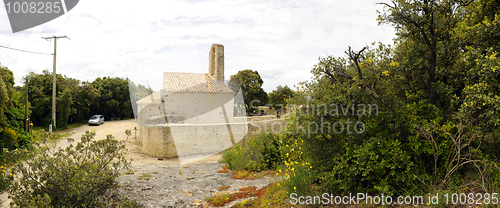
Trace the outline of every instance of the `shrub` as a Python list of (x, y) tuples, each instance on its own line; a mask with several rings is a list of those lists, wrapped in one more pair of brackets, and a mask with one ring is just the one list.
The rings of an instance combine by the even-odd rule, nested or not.
[(233, 148), (223, 154), (221, 162), (227, 163), (229, 168), (233, 170), (240, 170), (257, 171), (273, 169), (277, 168), (282, 162), (280, 150), (282, 142), (280, 138), (283, 137), (279, 135), (275, 135), (268, 133), (270, 134), (260, 134), (255, 138), (249, 138), (243, 147), (239, 145), (234, 146)]
[(282, 168), (279, 169), (278, 172), (284, 172), (284, 180), (282, 183), (284, 188), (288, 194), (295, 193), (302, 195), (307, 195), (311, 193), (311, 179), (310, 170), (313, 166), (308, 162), (304, 156), (303, 148), (304, 144), (303, 140), (296, 141), (292, 138), (286, 139), (287, 143), (281, 148), (283, 163)]
[(118, 183), (114, 179), (120, 175), (120, 170), (128, 166), (129, 164), (124, 157), (125, 146), (123, 142), (119, 142), (114, 139), (112, 135), (107, 135), (106, 139), (94, 141), (95, 133), (87, 131), (75, 146), (71, 145), (64, 149), (55, 150), (49, 143), (55, 139), (54, 134), (42, 132), (42, 141), (36, 144), (37, 149), (26, 162), (16, 164), (12, 169), (12, 173), (19, 176), (12, 184), (8, 191), (12, 196), (12, 204), (16, 207), (47, 207), (48, 204), (53, 207), (95, 207), (100, 198), (105, 194), (108, 189), (117, 187)]
[(4, 167), (3, 165), (1, 166), (0, 167), (1, 176), (0, 179), (0, 193), (2, 193), (6, 191), (10, 185), (13, 179), (13, 177), (7, 174), (6, 173), (7, 167)]

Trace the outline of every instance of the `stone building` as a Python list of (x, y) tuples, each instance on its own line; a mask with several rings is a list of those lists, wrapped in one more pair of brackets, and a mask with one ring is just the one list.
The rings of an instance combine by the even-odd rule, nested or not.
[(209, 68), (208, 73), (163, 72), (163, 89), (137, 101), (138, 109), (138, 118), (139, 123), (184, 123), (199, 124), (222, 123), (229, 122), (233, 119), (234, 103), (234, 92), (224, 82), (224, 49), (223, 45), (217, 44), (213, 44), (209, 53)]
[(234, 117), (235, 98), (243, 99), (240, 91), (236, 96), (224, 81), (224, 47), (219, 44), (213, 44), (209, 53), (209, 68), (207, 73), (163, 72), (163, 89), (137, 101), (137, 120), (139, 124), (138, 137), (142, 144), (142, 152), (155, 157), (179, 157), (181, 163), (187, 162), (192, 155), (211, 155), (233, 146), (245, 137), (248, 131), (247, 117)]

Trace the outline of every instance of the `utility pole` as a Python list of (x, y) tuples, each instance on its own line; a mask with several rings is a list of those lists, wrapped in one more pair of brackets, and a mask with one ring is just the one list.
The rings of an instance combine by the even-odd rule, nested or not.
[(29, 130), (28, 113), (28, 79), (26, 76), (25, 89), (26, 94), (25, 97), (25, 118), (24, 116), (25, 124), (25, 128), (26, 132), (30, 132), (27, 130)]
[(53, 64), (53, 81), (52, 100), (52, 116), (54, 128), (56, 127), (56, 43), (58, 38), (66, 38), (70, 39), (66, 36), (54, 36), (50, 37), (42, 37), (42, 38), (47, 40), (52, 39), (54, 39), (54, 52), (53, 57), (54, 55)]

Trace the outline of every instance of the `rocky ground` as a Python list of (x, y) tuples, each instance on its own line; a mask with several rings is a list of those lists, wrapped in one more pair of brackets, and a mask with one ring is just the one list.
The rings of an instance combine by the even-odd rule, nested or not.
[(118, 190), (119, 196), (125, 196), (132, 199), (136, 199), (140, 205), (150, 208), (177, 207), (209, 207), (203, 200), (216, 194), (222, 194), (218, 187), (227, 186), (231, 187), (222, 192), (229, 192), (236, 191), (243, 187), (252, 186), (260, 188), (275, 180), (271, 177), (265, 177), (254, 180), (236, 180), (231, 178), (231, 173), (220, 173), (216, 172), (224, 165), (219, 163), (202, 163), (200, 164), (177, 165), (175, 166), (163, 164), (134, 164), (132, 168), (135, 170), (134, 174), (123, 175), (117, 179), (122, 185)]

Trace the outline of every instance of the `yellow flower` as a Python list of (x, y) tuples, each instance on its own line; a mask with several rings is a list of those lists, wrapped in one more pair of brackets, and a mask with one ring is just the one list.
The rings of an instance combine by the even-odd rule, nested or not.
[(296, 190), (296, 187), (294, 185), (294, 190)]

